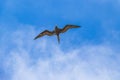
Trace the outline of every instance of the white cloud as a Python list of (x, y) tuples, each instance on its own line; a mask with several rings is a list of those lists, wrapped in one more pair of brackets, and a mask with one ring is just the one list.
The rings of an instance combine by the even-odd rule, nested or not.
[[(26, 51), (25, 53), (24, 50), (20, 52), (13, 52), (10, 54), (12, 54), (10, 58), (11, 59), (9, 63), (10, 65), (7, 67), (11, 67), (11, 68), (13, 71), (11, 80), (114, 80), (116, 77), (116, 80), (119, 78), (119, 73), (118, 68), (114, 62), (108, 62), (111, 61), (110, 56), (111, 55), (116, 53), (113, 52), (111, 48), (104, 46), (85, 46), (78, 49), (65, 53), (64, 52), (60, 50), (60, 48), (57, 49), (53, 47), (51, 49), (52, 56), (48, 58), (44, 59), (39, 58), (39, 59), (35, 60), (37, 61), (33, 63), (32, 64), (33, 58), (30, 58), (29, 53)], [(47, 53), (43, 53), (45, 54), (49, 53), (48, 51)], [(113, 66), (115, 67), (112, 67)]]
[[(88, 46), (90, 47), (84, 46), (86, 47), (82, 47), (79, 49), (74, 50), (67, 53), (65, 53), (58, 48), (59, 49), (55, 49), (54, 46), (51, 50), (51, 53), (53, 53), (51, 57), (46, 59), (42, 59), (40, 58), (33, 64), (31, 64), (32, 60), (33, 59), (29, 57), (29, 53), (23, 52), (23, 53), (27, 55), (20, 55), (22, 54), (18, 52), (18, 53), (13, 52), (10, 59), (14, 59), (8, 63), (10, 63), (11, 70), (12, 69), (13, 69), (12, 78), (12, 80), (114, 80), (114, 78), (117, 78), (119, 73), (117, 70), (118, 67), (114, 66), (117, 67), (113, 69), (110, 67), (115, 65), (114, 64), (113, 62), (109, 63), (109, 61), (112, 61), (109, 58), (110, 55), (114, 54), (114, 51), (111, 50), (111, 48), (103, 46)], [(85, 59), (81, 59), (83, 58), (81, 55), (85, 55), (84, 56)], [(12, 64), (12, 68), (11, 66)]]
[(10, 50), (8, 55), (4, 62), (4, 69), (6, 72), (9, 71), (10, 75), (11, 76), (9, 80), (118, 80), (120, 75), (119, 61), (118, 60), (120, 59), (116, 59), (117, 54), (113, 48), (104, 44), (98, 45), (88, 45), (86, 44), (81, 46), (77, 49), (74, 49), (66, 51), (62, 50), (60, 46), (53, 42), (53, 40), (48, 43), (48, 41), (45, 37), (39, 41), (40, 40), (34, 41), (33, 42), (33, 38), (30, 38), (35, 35), (35, 31), (33, 28), (29, 28), (26, 30), (24, 30), (13, 32), (12, 36), (10, 36), (12, 41), (13, 39), (12, 45), (13, 43), (15, 47), (14, 47)]

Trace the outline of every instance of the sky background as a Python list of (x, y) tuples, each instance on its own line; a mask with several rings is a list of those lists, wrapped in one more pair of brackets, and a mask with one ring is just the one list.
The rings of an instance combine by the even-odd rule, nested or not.
[[(119, 80), (120, 78), (120, 20), (120, 0), (0, 0), (0, 37), (1, 35), (0, 42), (0, 80)], [(56, 36), (49, 37), (45, 36), (37, 40), (33, 40), (35, 36), (39, 34), (43, 30), (47, 29), (52, 31), (57, 24), (61, 29), (67, 24), (73, 24), (83, 26), (80, 28), (68, 30), (66, 33), (60, 35), (61, 40), (60, 44), (58, 44)]]

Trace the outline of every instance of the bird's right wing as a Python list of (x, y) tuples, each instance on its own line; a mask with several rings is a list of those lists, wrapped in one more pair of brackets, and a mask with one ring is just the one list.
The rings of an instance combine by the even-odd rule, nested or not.
[(62, 34), (63, 33), (67, 31), (68, 29), (73, 28), (79, 28), (81, 26), (73, 25), (67, 25), (62, 29), (61, 30)]
[(42, 32), (34, 38), (34, 40), (41, 37), (45, 35), (51, 36), (54, 35), (55, 32), (54, 31), (50, 31), (46, 30)]

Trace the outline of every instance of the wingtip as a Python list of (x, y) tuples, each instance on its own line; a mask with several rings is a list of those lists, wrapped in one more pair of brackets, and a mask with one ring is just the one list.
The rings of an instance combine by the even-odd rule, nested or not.
[(82, 26), (77, 26), (80, 27)]
[(34, 40), (38, 39), (36, 38), (35, 36)]
[(76, 25), (74, 26), (77, 28), (81, 27), (82, 26)]
[(77, 28), (81, 28), (81, 26), (77, 26)]

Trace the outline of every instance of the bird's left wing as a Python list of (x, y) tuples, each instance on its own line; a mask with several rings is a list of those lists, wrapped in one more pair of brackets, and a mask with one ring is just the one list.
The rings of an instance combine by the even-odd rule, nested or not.
[(81, 26), (73, 25), (67, 25), (62, 29), (61, 30), (62, 34), (63, 33), (67, 31), (68, 29), (73, 28), (79, 28)]
[(54, 35), (55, 32), (54, 31), (50, 31), (46, 30), (42, 32), (34, 38), (34, 40), (41, 37), (45, 35), (51, 36)]

